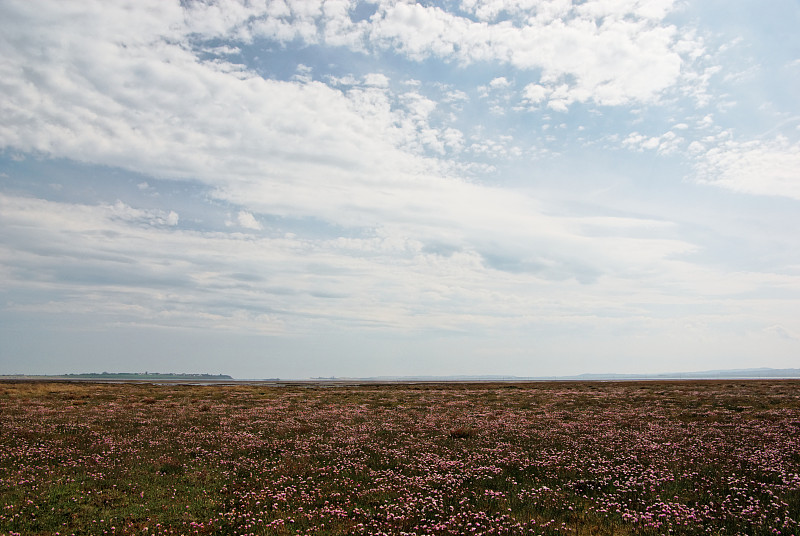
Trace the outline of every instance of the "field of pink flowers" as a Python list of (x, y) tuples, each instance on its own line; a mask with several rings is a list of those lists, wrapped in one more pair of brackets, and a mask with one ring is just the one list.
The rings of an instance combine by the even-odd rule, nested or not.
[(800, 534), (800, 381), (722, 381), (718, 382), (369, 385), (340, 387), (240, 385), (214, 386), (16, 382), (0, 382), (0, 534), (197, 534), (418, 535), (605, 534), (746, 535)]

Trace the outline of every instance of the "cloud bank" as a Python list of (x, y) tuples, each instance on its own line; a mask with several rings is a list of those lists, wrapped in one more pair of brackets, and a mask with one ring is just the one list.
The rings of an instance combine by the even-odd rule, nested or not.
[[(783, 230), (771, 235), (768, 247), (783, 252), (758, 265), (720, 247), (735, 230), (748, 251), (763, 253), (758, 227), (728, 221), (722, 198), (712, 196), (708, 210), (689, 206), (681, 195), (698, 196), (698, 187), (796, 202), (800, 153), (790, 109), (776, 113), (778, 128), (759, 133), (728, 123), (727, 109), (742, 105), (722, 52), (710, 52), (713, 35), (685, 22), (687, 6), (670, 1), (469, 1), (446, 7), (402, 2), (52, 2), (44, 0), (0, 5), (0, 146), (3, 152), (3, 187), (0, 191), (0, 268), (4, 278), (5, 314), (106, 326), (257, 333), (272, 337), (305, 337), (319, 332), (391, 333), (406, 337), (435, 333), (511, 341), (507, 354), (521, 356), (533, 337), (546, 333), (548, 353), (573, 336), (614, 348), (614, 340), (672, 340), (680, 331), (705, 350), (726, 334), (737, 333), (786, 351), (800, 329), (789, 313), (797, 296), (799, 263)], [(781, 206), (771, 217), (794, 219), (792, 205)], [(755, 221), (761, 208), (746, 203), (742, 209)], [(49, 161), (63, 164), (35, 174)]]

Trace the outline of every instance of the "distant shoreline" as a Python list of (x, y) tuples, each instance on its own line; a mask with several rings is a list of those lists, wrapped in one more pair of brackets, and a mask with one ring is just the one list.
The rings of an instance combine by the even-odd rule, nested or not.
[(80, 374), (46, 375), (29, 375), (25, 374), (5, 375), (0, 375), (0, 379), (5, 381), (14, 380), (94, 382), (164, 382), (168, 383), (177, 382), (194, 382), (209, 383), (236, 382), (230, 375), (193, 374), (187, 373), (82, 373)]
[(286, 387), (342, 387), (363, 385), (444, 384), (494, 384), (555, 383), (601, 383), (706, 382), (729, 381), (800, 381), (800, 369), (783, 369), (757, 374), (734, 371), (722, 371), (718, 374), (700, 373), (645, 375), (619, 374), (615, 375), (589, 374), (578, 376), (525, 377), (505, 376), (422, 376), (355, 378), (308, 378), (302, 379), (258, 378), (240, 379), (225, 375), (159, 374), (75, 374), (53, 375), (11, 374), (0, 375), (0, 382), (53, 382), (86, 383), (140, 383), (186, 385), (272, 385)]
[(584, 374), (572, 376), (545, 376), (527, 377), (503, 375), (400, 376), (284, 378), (261, 378), (239, 379), (223, 374), (159, 373), (91, 373), (52, 375), (30, 375), (26, 374), (0, 375), (0, 381), (22, 380), (27, 381), (126, 382), (226, 384), (269, 383), (284, 385), (325, 385), (330, 386), (364, 384), (481, 383), (570, 382), (700, 381), (708, 380), (800, 380), (800, 369), (780, 369), (760, 368), (653, 374)]

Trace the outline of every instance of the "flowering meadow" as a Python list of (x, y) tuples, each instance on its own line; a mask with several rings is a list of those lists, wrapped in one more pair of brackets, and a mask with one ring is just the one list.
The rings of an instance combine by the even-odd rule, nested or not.
[(633, 534), (800, 535), (800, 381), (735, 381), (580, 383), (296, 385), (190, 385), (74, 383), (0, 382), (0, 535), (69, 534), (372, 535), (620, 535)]

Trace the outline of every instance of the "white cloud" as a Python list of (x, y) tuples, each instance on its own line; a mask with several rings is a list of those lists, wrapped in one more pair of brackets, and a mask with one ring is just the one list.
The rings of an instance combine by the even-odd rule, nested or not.
[(257, 220), (252, 213), (245, 211), (240, 211), (237, 215), (237, 221), (240, 226), (247, 229), (256, 230), (262, 230), (262, 225)]
[(504, 77), (498, 77), (490, 80), (489, 87), (492, 89), (504, 89), (510, 87), (511, 83)]
[(696, 178), (701, 182), (711, 184), (744, 193), (761, 195), (782, 196), (800, 200), (800, 143), (790, 141), (784, 137), (778, 137), (773, 139), (742, 142), (731, 140), (724, 141), (706, 152), (696, 166)]
[(697, 123), (697, 127), (701, 129), (708, 129), (713, 127), (715, 123), (712, 114), (707, 114), (701, 119)]
[[(671, 154), (683, 149), (686, 140), (672, 131), (668, 131), (658, 136), (648, 136), (635, 132), (631, 133), (621, 142), (623, 146), (640, 152), (648, 150), (654, 150), (663, 155)], [(696, 145), (693, 150), (690, 146), (690, 151), (697, 151)]]
[[(662, 24), (662, 19), (670, 10), (672, 2), (646, 3), (632, 2), (612, 3), (595, 1), (575, 7), (563, 2), (546, 3), (542, 6), (505, 4), (497, 9), (521, 16), (521, 26), (498, 22), (474, 22), (434, 7), (400, 3), (386, 6), (369, 37), (381, 46), (394, 49), (414, 59), (422, 59), (431, 55), (463, 62), (494, 61), (506, 62), (520, 69), (543, 69), (540, 84), (561, 93), (551, 107), (560, 110), (572, 103), (591, 100), (604, 105), (617, 105), (635, 101), (652, 101), (663, 91), (679, 82), (681, 75), (682, 55), (695, 56), (701, 44), (679, 36), (675, 27)], [(529, 11), (535, 11), (537, 16), (523, 18)]]
[(659, 137), (651, 137), (645, 136), (635, 131), (622, 141), (623, 146), (628, 146), (640, 151), (645, 150), (650, 150), (658, 148), (660, 141)]
[[(255, 4), (222, 10), (215, 6), (190, 5), (186, 15), (188, 29), (209, 37), (232, 36), (247, 39), (257, 36), (286, 43), (298, 39), (310, 44), (321, 43), (367, 52), (370, 48), (388, 49), (417, 61), (433, 56), (464, 63), (483, 62), (502, 62), (520, 69), (542, 69), (541, 84), (553, 90), (566, 84), (567, 90), (551, 107), (558, 110), (574, 102), (594, 101), (605, 106), (657, 99), (662, 92), (680, 83), (687, 85), (692, 93), (703, 94), (716, 66), (704, 66), (696, 76), (683, 59), (691, 63), (702, 54), (703, 43), (690, 34), (682, 35), (664, 20), (674, 7), (674, 1), (620, 1), (592, 0), (575, 5), (567, 1), (533, 2), (525, 1), (505, 2), (499, 1), (466, 3), (463, 7), (475, 15), (478, 22), (440, 8), (411, 3), (390, 1), (382, 2), (371, 19), (352, 22), (349, 2), (302, 1), (271, 3), (261, 9)], [(499, 12), (511, 16), (513, 21), (495, 20)]]
[(463, 91), (454, 89), (447, 91), (442, 101), (446, 103), (461, 103), (469, 101), (469, 96)]
[(706, 148), (703, 144), (695, 140), (691, 142), (687, 148), (688, 152), (693, 155), (698, 155), (705, 152)]
[(460, 152), (463, 148), (465, 143), (463, 134), (461, 131), (451, 128), (442, 131), (441, 138), (446, 147), (456, 152)]
[(766, 328), (762, 331), (776, 335), (781, 338), (789, 340), (800, 340), (800, 338), (790, 332), (781, 325), (774, 325)]
[[(676, 178), (666, 201), (623, 190), (649, 157), (673, 165), (683, 149), (697, 161), (696, 179), (738, 191), (798, 198), (799, 147), (790, 136), (735, 142), (725, 112), (680, 108), (688, 102), (700, 108), (717, 75), (701, 39), (668, 18), (677, 3), (653, 0), (466, 0), (463, 12), (412, 3), (379, 2), (372, 17), (353, 22), (353, 4), (347, 1), (203, 2), (0, 2), (0, 146), (9, 160), (68, 161), (68, 167), (104, 171), (81, 178), (98, 196), (81, 200), (78, 189), (48, 190), (50, 181), (70, 182), (69, 172), (31, 185), (25, 197), (7, 193), (23, 184), (26, 165), (10, 165), (0, 204), (0, 279), (27, 297), (14, 310), (93, 315), (92, 320), (125, 324), (212, 328), (272, 333), (316, 333), (318, 327), (365, 329), (525, 332), (557, 326), (582, 334), (643, 329), (667, 334), (684, 326), (747, 325), (760, 334), (800, 333), (792, 315), (794, 302), (747, 297), (797, 291), (796, 276), (703, 267), (710, 239), (694, 236), (691, 217), (665, 207), (696, 186)], [(579, 163), (551, 156), (576, 149), (569, 137), (579, 131), (580, 141), (623, 123), (625, 131), (611, 132), (600, 140), (643, 152), (636, 159), (587, 151)], [(179, 200), (171, 181), (190, 181), (202, 195)], [(638, 214), (655, 210), (666, 217), (581, 217), (577, 214)], [(567, 117), (576, 103), (637, 106), (616, 112), (590, 105)], [(408, 71), (422, 80), (401, 78), (408, 61), (435, 58)], [(328, 48), (318, 61), (301, 48), (310, 43)], [(776, 271), (793, 264), (787, 253)], [(523, 107), (534, 113), (513, 117)]]
[[(476, 204), (469, 218), (433, 229), (420, 222), (399, 223), (362, 238), (305, 238), (294, 235), (268, 237), (246, 233), (195, 232), (167, 226), (140, 225), (143, 212), (123, 204), (111, 206), (59, 203), (0, 194), (0, 266), (7, 284), (30, 293), (24, 310), (49, 314), (98, 315), (106, 325), (151, 325), (221, 329), (240, 332), (302, 333), (324, 327), (408, 330), (447, 329), (462, 331), (506, 329), (542, 324), (582, 325), (589, 320), (597, 327), (624, 313), (629, 323), (648, 318), (647, 308), (680, 303), (708, 303), (709, 296), (724, 299), (726, 309), (733, 305), (726, 297), (760, 288), (797, 288), (797, 277), (750, 273), (722, 274), (674, 260), (674, 255), (692, 250), (692, 246), (678, 240), (635, 237), (642, 228), (670, 231), (670, 226), (661, 222), (623, 218), (555, 219), (533, 214), (527, 201), (498, 191), (466, 186), (461, 195), (482, 197), (491, 206), (501, 203), (506, 212), (489, 211)], [(775, 304), (751, 302), (741, 305), (746, 314), (761, 314)], [(441, 220), (446, 222), (458, 212), (443, 205)], [(784, 312), (774, 311), (765, 316), (775, 322)], [(608, 299), (624, 293), (626, 301)]]
[(161, 210), (152, 210), (138, 209), (130, 206), (118, 200), (115, 204), (107, 206), (103, 206), (103, 208), (110, 218), (122, 220), (133, 223), (150, 225), (151, 226), (177, 226), (179, 219), (179, 215), (173, 211), (166, 212)]
[[(326, 77), (328, 80), (330, 85), (335, 86), (352, 86), (359, 85), (360, 81), (352, 75), (346, 75), (341, 77), (334, 76), (330, 76)], [(370, 85), (369, 83), (364, 85)]]
[(543, 101), (552, 92), (540, 84), (528, 84), (523, 91), (523, 101), (533, 105), (537, 105)]
[[(415, 89), (397, 99), (382, 85), (339, 90), (306, 78), (289, 82), (266, 80), (229, 64), (200, 61), (181, 34), (181, 11), (158, 13), (158, 2), (143, 21), (136, 20), (137, 11), (126, 15), (129, 26), (149, 29), (133, 34), (106, 35), (111, 20), (122, 16), (111, 7), (93, 13), (79, 36), (62, 26), (53, 27), (46, 42), (28, 46), (26, 36), (40, 21), (31, 13), (22, 30), (4, 27), (4, 44), (14, 65), (3, 79), (7, 122), (0, 128), (0, 143), (7, 148), (122, 167), (151, 176), (201, 181), (210, 187), (213, 196), (242, 208), (236, 222), (243, 228), (255, 228), (260, 214), (316, 219), (335, 226), (369, 230), (382, 240), (359, 244), (370, 254), (353, 258), (336, 253), (331, 243), (298, 239), (263, 239), (254, 244), (241, 237), (160, 232), (155, 240), (169, 246), (154, 252), (147, 271), (160, 270), (158, 260), (185, 246), (192, 270), (169, 273), (186, 284), (235, 286), (224, 273), (248, 268), (256, 276), (263, 265), (285, 266), (286, 273), (274, 274), (280, 288), (313, 296), (350, 296), (333, 308), (321, 297), (283, 305), (291, 314), (334, 318), (346, 309), (354, 320), (410, 328), (438, 322), (445, 326), (500, 322), (496, 317), (524, 314), (525, 301), (515, 297), (521, 286), (547, 287), (550, 281), (572, 282), (577, 297), (581, 285), (621, 271), (645, 274), (649, 265), (662, 263), (668, 256), (692, 251), (688, 244), (662, 239), (651, 241), (610, 236), (603, 240), (589, 239), (554, 217), (546, 216), (528, 195), (468, 183), (451, 175), (447, 162), (431, 159), (422, 152), (458, 150), (465, 144), (458, 129), (431, 126), (437, 104)], [(97, 227), (109, 226), (139, 245), (152, 241), (129, 229), (136, 222), (177, 224), (177, 215), (144, 212), (122, 204)], [(509, 155), (521, 154), (511, 137), (470, 143), (470, 151)], [(307, 287), (296, 282), (296, 270), (313, 262), (343, 276), (312, 276)], [(234, 295), (246, 305), (255, 302), (263, 313), (270, 291), (263, 289)], [(90, 67), (59, 45), (68, 40), (79, 50), (100, 50)], [(432, 307), (422, 320), (415, 313), (421, 296), (445, 296), (444, 305)], [(39, 76), (57, 81), (32, 84), (23, 65), (34, 65)], [(95, 252), (104, 249), (87, 235), (84, 247)], [(38, 56), (41, 47), (52, 52), (53, 61)], [(73, 215), (98, 210), (84, 207), (72, 207)], [(229, 257), (219, 269), (212, 268), (228, 253)], [(391, 255), (384, 248), (399, 243)], [(51, 6), (55, 17), (62, 4)], [(215, 251), (213, 258), (199, 251)]]
[(388, 77), (383, 74), (379, 73), (370, 73), (364, 76), (364, 84), (368, 86), (382, 87), (383, 88), (388, 87), (389, 83)]

